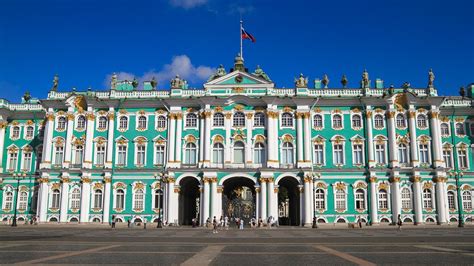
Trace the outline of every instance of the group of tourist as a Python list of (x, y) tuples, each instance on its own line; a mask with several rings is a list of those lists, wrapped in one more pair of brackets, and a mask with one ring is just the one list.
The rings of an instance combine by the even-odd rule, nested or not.
[[(206, 228), (213, 228), (213, 233), (217, 233), (219, 228), (223, 228), (227, 231), (231, 225), (234, 224), (236, 229), (237, 227), (240, 231), (244, 229), (244, 219), (237, 217), (231, 217), (230, 219), (226, 216), (221, 216), (218, 221), (215, 215), (212, 220), (208, 217), (205, 224)], [(269, 228), (278, 226), (278, 220), (271, 216), (265, 221), (261, 218), (257, 219), (252, 217), (249, 222), (250, 228), (258, 228), (265, 227)], [(197, 227), (196, 219), (192, 220), (193, 227)]]

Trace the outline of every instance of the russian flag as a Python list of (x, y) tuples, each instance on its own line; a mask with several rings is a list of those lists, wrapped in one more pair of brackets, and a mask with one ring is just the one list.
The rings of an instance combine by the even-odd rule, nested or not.
[(241, 35), (242, 39), (248, 39), (252, 41), (252, 42), (256, 42), (256, 40), (254, 36), (247, 32), (242, 28), (241, 31)]

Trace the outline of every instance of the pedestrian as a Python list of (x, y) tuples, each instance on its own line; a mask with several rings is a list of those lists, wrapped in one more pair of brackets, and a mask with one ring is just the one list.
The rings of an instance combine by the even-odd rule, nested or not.
[(261, 227), (263, 222), (261, 216), (258, 220), (258, 227), (260, 228)]
[(157, 222), (157, 228), (162, 228), (162, 222), (160, 217), (158, 217)]
[(242, 227), (244, 227), (244, 223), (243, 219), (240, 219), (239, 217), (240, 223), (240, 230), (241, 230), (245, 229)]
[(212, 224), (213, 224), (213, 233), (218, 233), (217, 228), (217, 221), (216, 216), (214, 216)]
[(401, 231), (402, 224), (401, 215), (399, 214), (397, 219), (398, 231)]
[(111, 228), (115, 228), (116, 223), (115, 219), (116, 219), (114, 214), (113, 216), (112, 214)]
[(225, 216), (224, 221), (224, 226), (227, 231), (229, 228), (229, 220), (227, 216)]
[(361, 216), (358, 217), (358, 222), (359, 228), (362, 228), (362, 223)]
[(224, 225), (224, 219), (222, 215), (220, 218), (219, 225), (219, 227), (223, 227)]
[(131, 226), (131, 222), (129, 218), (127, 221), (127, 225), (129, 229)]
[(192, 228), (195, 228), (196, 226), (196, 219), (194, 218), (192, 218)]
[(206, 228), (209, 228), (210, 226), (211, 220), (210, 222), (210, 218), (209, 216), (206, 220)]
[(144, 228), (146, 231), (147, 222), (146, 218), (145, 220), (144, 218)]

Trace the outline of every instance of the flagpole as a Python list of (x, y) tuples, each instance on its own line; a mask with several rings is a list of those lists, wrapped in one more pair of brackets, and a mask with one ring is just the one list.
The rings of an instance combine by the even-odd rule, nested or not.
[(243, 43), (242, 36), (243, 22), (241, 18), (240, 23), (240, 30), (239, 34), (240, 40), (240, 55), (243, 61)]

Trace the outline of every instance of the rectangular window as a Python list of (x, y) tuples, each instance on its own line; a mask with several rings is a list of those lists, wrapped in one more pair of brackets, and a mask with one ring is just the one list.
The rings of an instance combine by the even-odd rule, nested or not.
[(343, 146), (342, 144), (336, 144), (332, 147), (334, 147), (334, 164), (337, 165), (343, 165), (344, 163)]
[(429, 155), (428, 144), (420, 144), (419, 147), (419, 152), (420, 162), (423, 163), (429, 163)]
[(353, 147), (353, 161), (354, 165), (362, 165), (363, 163), (363, 149), (362, 144), (354, 144)]
[(122, 166), (126, 165), (127, 151), (127, 147), (125, 145), (122, 145), (118, 146), (118, 152), (117, 165), (121, 165)]
[(16, 152), (11, 152), (9, 155), (9, 170), (13, 170), (15, 171), (17, 167), (18, 157), (18, 153)]
[(145, 165), (145, 146), (143, 145), (138, 145), (137, 148), (136, 161), (137, 159), (137, 165)]
[(23, 165), (22, 170), (28, 172), (30, 171), (32, 159), (32, 153), (30, 152), (28, 152), (23, 154)]
[(462, 168), (467, 168), (468, 164), (467, 159), (467, 155), (466, 150), (460, 150), (462, 149), (458, 150), (458, 159), (459, 167)]
[(55, 165), (59, 165), (62, 164), (63, 160), (64, 152), (64, 148), (61, 146), (57, 146), (55, 149), (55, 159), (54, 163)]
[(315, 150), (314, 163), (318, 165), (323, 165), (324, 163), (324, 149), (323, 144), (316, 144), (314, 147)]
[(444, 149), (443, 152), (443, 158), (445, 163), (445, 167), (448, 168), (452, 168), (452, 159), (451, 150)]
[(375, 148), (376, 162), (379, 164), (386, 164), (385, 155), (385, 144), (376, 144)]
[(164, 151), (165, 147), (162, 145), (158, 145), (156, 146), (155, 155), (155, 164), (159, 165), (163, 165), (164, 163), (164, 158), (165, 156)]
[(105, 159), (105, 146), (101, 145), (99, 146), (97, 146), (97, 151), (96, 164), (99, 165), (104, 165)]

